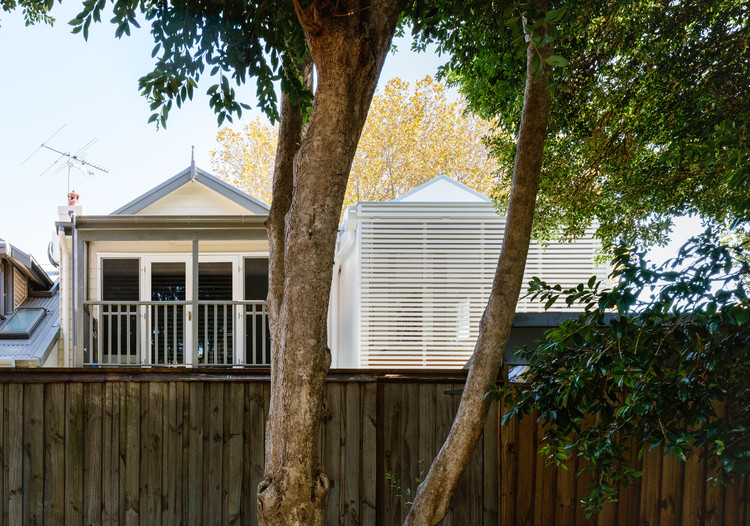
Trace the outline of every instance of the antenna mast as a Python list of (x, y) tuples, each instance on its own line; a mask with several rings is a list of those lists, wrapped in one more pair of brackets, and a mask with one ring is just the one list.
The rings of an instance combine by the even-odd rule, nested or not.
[(39, 175), (43, 175), (58, 164), (61, 159), (66, 158), (65, 162), (62, 166), (58, 167), (55, 173), (61, 171), (67, 164), (67, 193), (71, 192), (70, 184), (71, 168), (75, 168), (80, 171), (88, 175), (97, 175), (94, 170), (104, 173), (109, 173), (107, 169), (85, 160), (83, 154), (98, 141), (98, 137), (93, 139), (77, 152), (75, 154), (58, 150), (48, 145), (48, 142), (58, 134), (68, 124), (65, 124), (45, 141), (20, 164), (23, 165), (40, 150), (44, 148), (60, 155), (52, 164)]
[(109, 173), (108, 170), (85, 160), (81, 155), (84, 151), (92, 146), (97, 141), (96, 137), (75, 154), (60, 151), (43, 143), (41, 147), (57, 153), (61, 156), (58, 160), (63, 157), (67, 158), (66, 164), (67, 166), (67, 193), (70, 193), (70, 174), (71, 168), (75, 168), (89, 175), (95, 175), (93, 170), (97, 170), (104, 173)]

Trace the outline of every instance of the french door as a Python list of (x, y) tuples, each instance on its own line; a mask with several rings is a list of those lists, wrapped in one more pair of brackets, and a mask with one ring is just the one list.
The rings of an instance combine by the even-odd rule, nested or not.
[[(141, 282), (142, 319), (144, 340), (141, 348), (145, 351), (142, 356), (143, 363), (158, 365), (231, 365), (242, 361), (242, 352), (236, 343), (242, 341), (244, 327), (240, 316), (241, 312), (234, 299), (240, 297), (239, 257), (235, 255), (203, 255), (199, 258), (198, 271), (198, 290), (194, 292), (192, 260), (190, 255), (177, 254), (173, 255), (149, 255), (142, 257), (142, 269), (145, 277)], [(193, 299), (197, 292), (197, 310)]]

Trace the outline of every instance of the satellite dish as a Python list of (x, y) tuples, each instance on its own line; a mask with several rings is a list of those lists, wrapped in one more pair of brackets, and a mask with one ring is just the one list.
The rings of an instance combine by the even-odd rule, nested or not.
[(53, 231), (52, 238), (48, 244), (48, 248), (47, 253), (49, 262), (56, 268), (59, 268), (60, 254), (59, 237), (58, 239), (57, 233)]

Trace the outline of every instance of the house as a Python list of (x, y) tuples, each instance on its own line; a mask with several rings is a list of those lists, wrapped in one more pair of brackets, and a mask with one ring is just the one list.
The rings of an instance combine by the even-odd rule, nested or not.
[(58, 285), (34, 258), (0, 238), (0, 366), (32, 367), (45, 366), (57, 366), (58, 361), (57, 348), (60, 321)]
[[(265, 224), (268, 206), (193, 165), (107, 216), (87, 215), (75, 200), (59, 210), (61, 321), (60, 364), (67, 366), (203, 366), (270, 365), (270, 344), (266, 306), (268, 267), (268, 245)], [(442, 175), (391, 202), (357, 204), (347, 210), (339, 234), (329, 312), (329, 336), (333, 368), (384, 367), (460, 367), (465, 364), (476, 340), (478, 322), (489, 295), (505, 222), (487, 197)], [(606, 278), (606, 268), (592, 263), (598, 244), (590, 237), (573, 243), (532, 244), (526, 277), (536, 276), (565, 285), (575, 285), (594, 274)], [(531, 342), (572, 314), (564, 309), (550, 313), (522, 298), (509, 346)]]
[[(478, 325), (488, 299), (502, 241), (506, 217), (498, 214), (489, 198), (445, 176), (441, 175), (390, 202), (361, 202), (347, 209), (339, 232), (329, 319), (329, 339), (334, 367), (348, 368), (371, 367), (462, 367), (472, 353), (478, 332)], [(587, 236), (571, 243), (553, 242), (546, 246), (533, 242), (530, 247), (524, 279), (526, 284), (532, 276), (566, 287), (585, 282), (593, 275), (606, 281), (608, 268), (593, 262), (599, 245), (590, 232)], [(548, 329), (577, 314), (560, 304), (546, 313), (543, 306), (522, 297), (519, 301), (515, 320), (506, 354), (506, 361), (512, 361), (515, 346), (534, 343)]]
[(180, 366), (269, 365), (270, 357), (265, 300), (267, 292), (268, 246), (264, 223), (269, 209), (266, 205), (193, 165), (110, 214), (104, 216), (86, 215), (81, 205), (74, 201), (59, 210), (60, 220), (56, 223), (61, 247), (61, 363), (67, 366), (143, 365)]

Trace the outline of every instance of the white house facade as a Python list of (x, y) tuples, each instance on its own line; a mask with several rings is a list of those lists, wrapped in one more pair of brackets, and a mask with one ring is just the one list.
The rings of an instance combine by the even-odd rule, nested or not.
[[(498, 214), (489, 198), (445, 176), (441, 176), (390, 202), (361, 202), (347, 210), (341, 226), (337, 248), (329, 323), (329, 335), (334, 367), (350, 368), (371, 367), (462, 367), (468, 359), (476, 342), (479, 321), (488, 300), (502, 241), (506, 218)], [(606, 280), (608, 268), (593, 262), (599, 243), (590, 235), (571, 243), (552, 242), (546, 247), (534, 242), (530, 248), (524, 283), (534, 276), (566, 287), (586, 281), (593, 275)], [(562, 305), (544, 313), (543, 305), (520, 298), (511, 344), (529, 343), (572, 313)]]
[(192, 165), (187, 169), (109, 215), (87, 216), (80, 205), (60, 207), (60, 220), (57, 225), (61, 249), (61, 366), (199, 366), (269, 365), (270, 354), (265, 303), (267, 291), (268, 246), (265, 225), (268, 206)]

